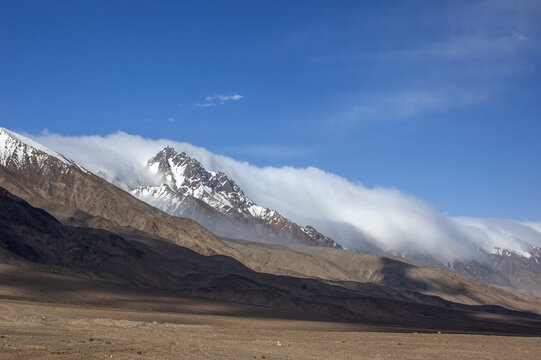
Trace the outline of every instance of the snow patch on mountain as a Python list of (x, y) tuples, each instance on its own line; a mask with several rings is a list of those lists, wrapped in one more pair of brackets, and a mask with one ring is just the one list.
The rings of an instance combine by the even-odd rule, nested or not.
[[(44, 146), (29, 138), (6, 129), (0, 127), (0, 164), (6, 166), (10, 160), (18, 167), (22, 167), (26, 166), (31, 162), (37, 163), (39, 167), (44, 166), (46, 160), (52, 157), (58, 160), (67, 166), (71, 166), (75, 166), (88, 173), (88, 171), (78, 164), (62, 155)], [(66, 166), (64, 170), (65, 171), (69, 170)]]

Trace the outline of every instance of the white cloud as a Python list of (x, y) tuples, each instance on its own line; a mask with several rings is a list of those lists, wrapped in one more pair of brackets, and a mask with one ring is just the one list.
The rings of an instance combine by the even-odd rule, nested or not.
[[(432, 45), (422, 49), (410, 52), (409, 55), (414, 58), (425, 61), (427, 57), (433, 57), (448, 60), (470, 60), (496, 62), (504, 60), (509, 61), (514, 57), (519, 56), (529, 51), (533, 50), (532, 46), (537, 45), (529, 42), (531, 38), (527, 36), (513, 32), (513, 33), (501, 36), (489, 36), (486, 34), (477, 34), (449, 39), (448, 41)], [(478, 67), (483, 65), (477, 63)], [(407, 55), (407, 53), (402, 54)]]
[[(231, 96), (230, 95), (229, 99), (232, 100), (236, 101), (242, 99), (242, 95), (238, 94), (235, 94)], [(226, 100), (228, 100), (227, 98)]]
[[(517, 79), (532, 77), (539, 67), (541, 52), (540, 32), (541, 8), (537, 1), (479, 1), (450, 3), (446, 10), (426, 19), (422, 26), (427, 36), (398, 36), (395, 46), (366, 46), (364, 36), (356, 37), (356, 27), (351, 27), (353, 33), (347, 33), (347, 47), (319, 57), (320, 61), (338, 62), (358, 66), (360, 72), (379, 74), (379, 81), (362, 83), (364, 96), (340, 102), (338, 109), (334, 111), (332, 124), (353, 125), (367, 121), (405, 120), (428, 114), (444, 113), (474, 105), (480, 101), (493, 102), (517, 86)], [(332, 42), (340, 44), (344, 39), (344, 34), (338, 31), (338, 38), (332, 38)], [(420, 86), (426, 88), (416, 89), (411, 87)], [(434, 32), (425, 31), (432, 27)]]
[(529, 248), (529, 244), (539, 247), (541, 247), (541, 236), (540, 227), (536, 228), (528, 224), (512, 220), (502, 219), (463, 218), (462, 218), (454, 218), (455, 222), (461, 226), (463, 230), (470, 238), (474, 240), (476, 246), (493, 251), (498, 248), (503, 249), (511, 249), (518, 253), (526, 253)]
[(532, 38), (528, 36), (522, 35), (517, 33), (513, 33), (512, 36), (514, 38), (520, 41), (524, 41), (531, 40)]
[(195, 103), (194, 106), (205, 108), (206, 107), (212, 107), (217, 105), (214, 103)]
[(361, 246), (363, 241), (369, 241), (385, 250), (400, 250), (416, 253), (430, 254), (440, 259), (467, 259), (478, 256), (478, 246), (492, 252), (498, 247), (523, 252), (527, 250), (527, 242), (541, 247), (540, 223), (522, 223), (512, 220), (457, 218), (446, 215), (419, 199), (390, 188), (370, 188), (316, 168), (270, 167), (258, 167), (223, 156), (214, 154), (203, 148), (184, 143), (164, 139), (154, 140), (118, 132), (107, 136), (91, 136), (71, 137), (48, 133), (30, 137), (44, 145), (69, 157), (94, 172), (105, 170), (109, 175), (131, 180), (135, 183), (156, 185), (158, 180), (144, 170), (147, 160), (166, 145), (171, 145), (178, 151), (184, 151), (201, 162), (209, 170), (226, 172), (256, 203), (275, 209), (302, 225), (311, 224), (343, 245), (353, 249)]
[(536, 231), (541, 233), (541, 222), (524, 221), (523, 224), (535, 230)]
[(216, 94), (211, 96), (208, 96), (205, 98), (205, 102), (201, 103), (195, 103), (194, 105), (198, 107), (211, 107), (219, 105), (223, 105), (227, 102), (234, 101), (238, 101), (240, 100), (244, 97), (236, 92), (235, 94), (229, 95)]
[(169, 117), (166, 119), (170, 122), (174, 122), (177, 120), (173, 119), (175, 118)]

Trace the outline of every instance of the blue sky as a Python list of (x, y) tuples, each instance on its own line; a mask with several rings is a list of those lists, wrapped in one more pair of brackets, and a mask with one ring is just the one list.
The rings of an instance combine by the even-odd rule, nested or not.
[(541, 5), (533, 1), (440, 2), (428, 1), (365, 2), (359, 1), (18, 1), (0, 0), (0, 125), (14, 130), (37, 134), (45, 129), (64, 135), (108, 134), (119, 130), (152, 138), (165, 138), (188, 142), (260, 166), (314, 166), (369, 186), (394, 187), (420, 198), (453, 215), (541, 220), (541, 132), (540, 115)]

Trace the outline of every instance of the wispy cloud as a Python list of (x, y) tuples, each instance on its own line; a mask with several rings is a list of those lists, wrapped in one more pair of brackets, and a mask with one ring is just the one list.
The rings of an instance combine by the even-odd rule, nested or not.
[(209, 107), (213, 107), (219, 105), (223, 105), (227, 102), (235, 102), (240, 100), (244, 97), (236, 92), (235, 94), (229, 95), (216, 94), (211, 96), (206, 97), (204, 102), (199, 103), (199, 102), (194, 104), (195, 106), (204, 108)]
[(194, 106), (203, 108), (216, 106), (216, 104), (214, 103), (195, 103)]
[(169, 117), (166, 119), (170, 122), (174, 122), (177, 120), (173, 119), (175, 118)]
[[(368, 121), (373, 122), (414, 119), (429, 114), (443, 113), (475, 105), (481, 102), (488, 103), (506, 95), (521, 80), (538, 71), (541, 58), (541, 8), (538, 2), (526, 0), (517, 2), (503, 1), (478, 1), (450, 3), (446, 10), (428, 16), (420, 28), (412, 22), (411, 28), (421, 33), (399, 32), (389, 24), (389, 34), (395, 32), (393, 40), (374, 44), (365, 34), (370, 32), (358, 32), (357, 21), (353, 25), (346, 23), (341, 31), (334, 32), (332, 37), (312, 46), (326, 46), (328, 51), (317, 51), (313, 60), (328, 66), (341, 66), (354, 69), (367, 80), (362, 82), (357, 93), (353, 90), (348, 96), (338, 99), (334, 109), (326, 117), (333, 127), (338, 124), (350, 126)], [(374, 39), (387, 40), (386, 36), (375, 35)]]
[(364, 61), (411, 69), (413, 75), (417, 73), (417, 79), (408, 81), (412, 83), (424, 83), (430, 86), (415, 88), (404, 87), (401, 83), (394, 85), (391, 81), (387, 86), (392, 88), (385, 92), (381, 90), (350, 97), (349, 103), (341, 104), (345, 110), (340, 111), (330, 120), (332, 124), (350, 125), (371, 122), (401, 121), (466, 107), (491, 100), (496, 95), (505, 91), (507, 78), (521, 76), (532, 67), (531, 58), (528, 54), (534, 54), (534, 58), (539, 58), (541, 51), (538, 44), (530, 37), (523, 34), (511, 32), (505, 35), (491, 36), (484, 33), (451, 38), (438, 43), (428, 44), (423, 47), (406, 50), (396, 50), (369, 55), (373, 57)]
[[(414, 60), (426, 61), (428, 59), (438, 59), (448, 61), (458, 61), (459, 66), (464, 61), (477, 61), (471, 65), (483, 66), (482, 64), (488, 62), (492, 63), (504, 61), (509, 61), (520, 57), (529, 52), (536, 51), (537, 44), (527, 35), (512, 32), (505, 35), (492, 36), (484, 33), (480, 34), (476, 33), (465, 36), (451, 38), (446, 41), (429, 45), (423, 48), (402, 52), (401, 55)], [(510, 63), (509, 66), (514, 66), (514, 63)]]
[(470, 91), (463, 89), (455, 89), (448, 88), (444, 89), (408, 89), (388, 93), (372, 94), (361, 94), (353, 98), (350, 104), (346, 106), (346, 110), (329, 120), (334, 124), (342, 125), (346, 127), (362, 123), (402, 121), (444, 111), (453, 108), (468, 106), (477, 103), (481, 102), (487, 99), (487, 92), (482, 92)]

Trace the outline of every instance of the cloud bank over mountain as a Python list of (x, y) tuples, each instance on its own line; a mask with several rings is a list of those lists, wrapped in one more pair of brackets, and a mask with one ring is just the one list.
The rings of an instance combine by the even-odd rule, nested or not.
[(30, 135), (34, 140), (70, 158), (95, 173), (100, 173), (110, 179), (117, 177), (136, 184), (157, 185), (161, 181), (145, 169), (146, 162), (167, 144), (179, 151), (183, 151), (203, 164), (208, 170), (224, 172), (238, 184), (250, 198), (260, 205), (277, 210), (285, 216), (302, 225), (311, 225), (349, 249), (360, 249), (367, 241), (386, 251), (399, 250), (414, 254), (429, 254), (443, 261), (454, 259), (469, 260), (479, 257), (478, 247), (490, 252), (497, 252), (497, 248), (509, 249), (526, 256), (531, 245), (541, 247), (541, 223), (508, 220), (449, 217), (424, 201), (391, 188), (370, 188), (316, 168), (270, 167), (258, 167), (225, 156), (214, 154), (201, 147), (165, 139), (154, 140), (119, 132), (105, 136), (83, 136), (71, 137), (45, 132), (37, 136)]

